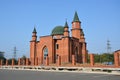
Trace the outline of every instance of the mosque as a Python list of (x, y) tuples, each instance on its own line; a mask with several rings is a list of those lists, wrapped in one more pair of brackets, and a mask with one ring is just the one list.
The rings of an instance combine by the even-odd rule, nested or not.
[(72, 28), (70, 33), (69, 28), (67, 21), (66, 21), (64, 26), (57, 26), (52, 30), (50, 35), (44, 36), (40, 36), (40, 38), (38, 42), (37, 39), (37, 32), (35, 27), (32, 33), (32, 40), (30, 42), (30, 61), (32, 65), (35, 65), (36, 59), (37, 59), (38, 64), (41, 65), (45, 63), (46, 57), (50, 58), (49, 59), (49, 63), (51, 64), (55, 64), (59, 56), (61, 57), (61, 63), (71, 63), (72, 61), (72, 55), (76, 56), (75, 57), (75, 62), (78, 63), (87, 63), (87, 54), (88, 56), (87, 50), (87, 46), (85, 40), (83, 29), (81, 27), (81, 21), (79, 19), (77, 12), (75, 12), (74, 17), (72, 23)]

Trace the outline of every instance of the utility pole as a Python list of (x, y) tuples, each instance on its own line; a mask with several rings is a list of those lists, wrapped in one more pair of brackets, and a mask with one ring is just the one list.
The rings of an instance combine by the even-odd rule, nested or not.
[(111, 49), (110, 45), (111, 45), (109, 40), (107, 40), (107, 48), (108, 60), (108, 65), (110, 61), (110, 57)]

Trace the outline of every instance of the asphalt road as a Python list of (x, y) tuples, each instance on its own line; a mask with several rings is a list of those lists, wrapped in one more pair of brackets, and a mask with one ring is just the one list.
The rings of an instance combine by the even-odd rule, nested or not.
[(120, 80), (120, 75), (116, 75), (102, 74), (85, 73), (75, 73), (71, 72), (73, 73), (67, 72), (50, 72), (32, 71), (18, 70), (1, 70), (0, 68), (0, 80)]

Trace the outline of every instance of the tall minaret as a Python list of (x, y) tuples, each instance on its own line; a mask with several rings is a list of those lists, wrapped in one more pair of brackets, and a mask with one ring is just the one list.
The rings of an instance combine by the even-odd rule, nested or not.
[(81, 23), (78, 16), (77, 12), (75, 12), (73, 21), (72, 22), (72, 30), (71, 28), (72, 33), (72, 37), (78, 38), (80, 41), (81, 29)]
[(36, 47), (37, 37), (36, 33), (37, 34), (35, 26), (34, 29), (32, 33), (32, 40), (30, 42), (30, 56), (31, 64), (34, 65), (35, 65), (35, 61), (36, 53)]
[(81, 21), (79, 19), (77, 12), (75, 12), (74, 18), (72, 24), (72, 30), (71, 28), (72, 33), (72, 37), (74, 37), (80, 40), (78, 41), (81, 43), (82, 49), (82, 62), (85, 63), (87, 62), (87, 53), (86, 44), (84, 36), (84, 33), (81, 27)]
[(69, 63), (70, 57), (69, 58), (70, 54), (70, 45), (69, 32), (69, 28), (66, 20), (64, 27), (64, 36), (62, 40), (63, 40), (64, 49), (63, 47), (64, 53), (60, 55), (62, 56), (60, 57), (64, 57), (61, 59), (61, 63), (63, 60), (65, 63)]

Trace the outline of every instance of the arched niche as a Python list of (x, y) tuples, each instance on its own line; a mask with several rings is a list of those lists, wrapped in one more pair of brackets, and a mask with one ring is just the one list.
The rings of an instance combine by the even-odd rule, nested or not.
[(45, 60), (48, 55), (48, 48), (46, 47), (44, 47), (43, 52), (43, 56)]

